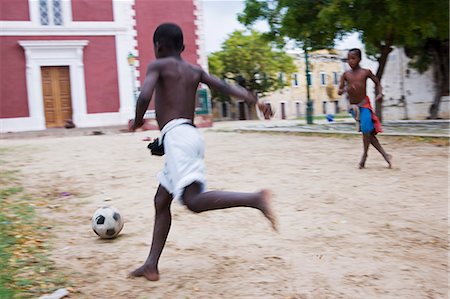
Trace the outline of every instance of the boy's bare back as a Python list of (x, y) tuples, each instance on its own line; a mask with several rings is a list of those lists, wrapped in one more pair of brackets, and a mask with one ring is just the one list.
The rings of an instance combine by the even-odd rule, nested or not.
[(159, 59), (149, 65), (149, 71), (154, 73), (157, 77), (155, 89), (155, 101), (156, 119), (161, 129), (168, 122), (173, 119), (180, 118), (185, 118), (193, 120), (196, 103), (196, 96), (197, 88), (202, 76), (202, 70), (198, 67), (192, 65), (180, 59), (172, 57), (168, 57)]
[[(223, 93), (239, 97), (251, 103), (257, 103), (257, 99), (255, 95), (241, 87), (231, 86), (219, 79), (206, 73), (202, 68), (193, 65), (186, 62), (179, 57), (171, 56), (157, 59), (148, 66), (146, 78), (141, 93), (144, 97), (151, 98), (152, 92), (155, 91), (155, 103), (156, 119), (161, 130), (170, 120), (179, 118), (194, 119), (196, 103), (196, 94), (199, 83), (205, 83), (211, 88), (215, 89)], [(258, 107), (267, 115), (266, 107), (264, 104), (258, 103)]]
[[(179, 27), (173, 24), (166, 24), (165, 28), (160, 31), (166, 30), (165, 34), (173, 35), (171, 39), (163, 34), (157, 35), (158, 29), (155, 31), (154, 40), (154, 48), (156, 60), (148, 65), (146, 74), (136, 106), (136, 113), (134, 121), (130, 123), (129, 130), (133, 131), (142, 126), (144, 122), (143, 118), (154, 92), (155, 94), (155, 105), (156, 119), (161, 130), (170, 120), (185, 118), (194, 121), (196, 102), (196, 94), (199, 83), (203, 83), (216, 90), (222, 93), (244, 99), (248, 104), (257, 105), (262, 112), (265, 118), (270, 118), (273, 114), (270, 107), (258, 101), (256, 95), (242, 87), (232, 86), (217, 78), (206, 73), (201, 67), (190, 64), (183, 60), (180, 55), (184, 48), (181, 30)], [(160, 26), (157, 28), (162, 28), (165, 26)]]

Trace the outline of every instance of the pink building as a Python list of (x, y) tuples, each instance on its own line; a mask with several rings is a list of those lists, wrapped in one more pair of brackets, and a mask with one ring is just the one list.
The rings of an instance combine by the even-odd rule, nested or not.
[[(202, 15), (197, 0), (0, 0), (0, 58), (1, 62), (0, 75), (0, 129), (2, 133), (12, 131), (44, 130), (51, 127), (63, 127), (69, 118), (78, 127), (90, 127), (126, 124), (134, 115), (135, 99), (148, 63), (154, 59), (152, 37), (154, 29), (162, 22), (174, 22), (181, 26), (184, 32), (186, 49), (183, 55), (184, 59), (207, 69), (206, 53), (203, 49), (201, 29)], [(134, 64), (130, 65), (129, 56), (136, 57)], [(149, 117), (153, 116), (150, 109)]]

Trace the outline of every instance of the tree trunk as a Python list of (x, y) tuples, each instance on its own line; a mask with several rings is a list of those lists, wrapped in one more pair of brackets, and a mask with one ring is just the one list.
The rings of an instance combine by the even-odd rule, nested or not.
[(256, 110), (256, 106), (254, 104), (248, 105), (250, 104), (247, 104), (249, 113), (249, 119), (252, 120), (256, 120), (258, 119)]
[[(388, 58), (388, 56), (393, 49), (391, 46), (391, 43), (387, 43), (386, 45), (382, 45), (379, 47), (381, 55), (378, 59), (378, 61), (379, 65), (376, 74), (376, 76), (379, 80), (381, 84), (381, 80)], [(375, 112), (378, 117), (382, 123), (383, 118), (382, 117), (382, 101), (375, 101)], [(376, 96), (377, 91), (375, 85), (375, 98)]]
[(429, 112), (429, 119), (437, 119), (439, 114), (439, 109), (441, 100), (443, 95), (448, 95), (449, 91), (448, 89), (449, 75), (449, 41), (443, 42), (437, 41), (432, 43), (432, 49), (434, 65), (435, 91), (434, 100), (430, 107)]

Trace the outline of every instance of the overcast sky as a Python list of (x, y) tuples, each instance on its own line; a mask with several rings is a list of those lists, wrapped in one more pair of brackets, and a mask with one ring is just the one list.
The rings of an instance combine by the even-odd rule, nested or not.
[[(245, 6), (243, 0), (201, 0), (203, 6), (204, 18), (205, 48), (208, 54), (212, 52), (218, 51), (221, 49), (221, 45), (234, 30), (241, 30), (246, 28), (237, 21), (237, 14), (243, 11)], [(356, 34), (352, 36), (337, 44), (336, 48), (341, 49), (347, 49), (355, 47), (363, 47)], [(262, 31), (267, 30), (267, 25), (260, 23), (255, 26), (257, 30)]]

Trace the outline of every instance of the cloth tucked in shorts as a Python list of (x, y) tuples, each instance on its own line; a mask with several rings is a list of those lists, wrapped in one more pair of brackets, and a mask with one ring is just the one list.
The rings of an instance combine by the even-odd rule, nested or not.
[[(381, 123), (379, 119), (375, 113), (370, 103), (370, 99), (367, 95), (358, 105), (351, 105), (351, 113), (358, 123), (357, 130), (362, 132), (363, 134), (368, 133), (373, 133), (377, 134), (382, 132), (382, 127)], [(359, 113), (354, 110), (358, 109)]]
[(372, 118), (372, 113), (370, 109), (361, 107), (358, 107), (351, 110), (353, 116), (355, 117), (355, 113), (354, 109), (359, 109), (359, 120), (357, 118), (357, 121), (359, 121), (359, 132), (360, 130), (363, 134), (367, 133), (371, 133), (374, 129), (374, 124)]
[(167, 123), (160, 132), (163, 137), (165, 153), (165, 162), (164, 169), (158, 173), (157, 177), (161, 185), (176, 199), (180, 200), (186, 187), (195, 182), (199, 183), (203, 192), (205, 189), (205, 176), (204, 153), (204, 140), (197, 128), (191, 125), (191, 120), (187, 119), (174, 119)]

